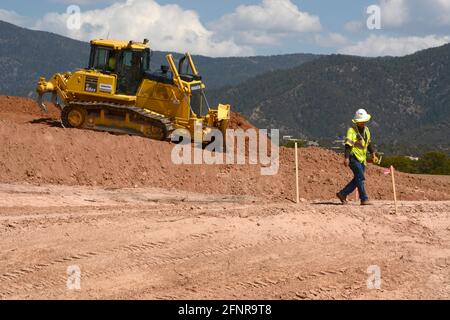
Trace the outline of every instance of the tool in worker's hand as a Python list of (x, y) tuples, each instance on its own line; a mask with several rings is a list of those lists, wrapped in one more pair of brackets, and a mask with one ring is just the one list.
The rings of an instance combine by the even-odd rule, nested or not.
[(380, 165), (382, 160), (382, 155), (378, 156), (375, 152), (371, 157), (368, 162), (371, 163), (378, 165)]
[(380, 165), (382, 160), (382, 156), (381, 154), (378, 158), (378, 155), (375, 153), (373, 156), (373, 163), (379, 165)]

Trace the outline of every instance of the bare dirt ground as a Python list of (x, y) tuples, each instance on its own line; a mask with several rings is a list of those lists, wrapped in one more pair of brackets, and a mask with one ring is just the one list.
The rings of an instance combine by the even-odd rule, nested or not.
[[(385, 176), (381, 168), (368, 166), (368, 189), (374, 202), (373, 206), (360, 208), (355, 201), (346, 206), (339, 205), (333, 195), (350, 177), (350, 171), (342, 168), (341, 157), (333, 152), (316, 148), (303, 149), (299, 152), (300, 166), (301, 204), (294, 204), (293, 150), (282, 148), (280, 152), (280, 171), (276, 176), (261, 177), (258, 166), (245, 165), (241, 166), (175, 166), (170, 159), (171, 144), (141, 138), (60, 128), (57, 110), (42, 115), (32, 100), (0, 96), (0, 275), (0, 299), (97, 299), (395, 299), (450, 299), (450, 177), (423, 176), (398, 174), (399, 214), (393, 214), (392, 189), (389, 176)], [(367, 289), (368, 269), (372, 265), (381, 269), (381, 290)], [(80, 290), (69, 290), (67, 268), (76, 265), (81, 271)], [(252, 126), (236, 114), (232, 125), (245, 128)]]
[[(40, 186), (1, 184), (0, 189), (0, 295), (1, 299), (24, 298), (91, 299), (95, 298), (126, 299), (329, 299), (395, 298), (444, 299), (450, 298), (450, 202), (401, 202), (399, 215), (392, 215), (393, 204), (378, 200), (374, 206), (361, 208), (355, 204), (340, 207), (331, 202), (306, 202), (299, 205), (282, 202), (267, 202), (247, 196), (234, 196), (191, 194), (149, 188), (109, 189), (93, 187)], [(367, 268), (372, 265), (380, 266), (381, 273), (381, 290), (367, 289)], [(74, 265), (81, 269), (81, 290), (67, 290), (67, 268)]]

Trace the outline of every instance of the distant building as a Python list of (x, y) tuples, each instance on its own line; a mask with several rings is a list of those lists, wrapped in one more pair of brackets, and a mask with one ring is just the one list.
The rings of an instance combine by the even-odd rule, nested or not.
[(307, 146), (314, 146), (319, 147), (319, 143), (316, 141), (307, 141)]

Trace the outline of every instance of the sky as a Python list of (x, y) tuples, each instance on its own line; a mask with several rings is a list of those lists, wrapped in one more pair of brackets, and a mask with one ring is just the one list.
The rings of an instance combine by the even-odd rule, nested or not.
[(216, 57), (221, 56), (245, 56), (285, 54), (289, 53), (344, 54), (363, 56), (402, 56), (450, 42), (450, 0), (232, 0), (217, 1), (211, 0), (43, 0), (39, 1), (11, 0), (0, 0), (0, 19), (30, 29), (48, 31), (84, 41), (97, 38), (107, 38), (140, 40), (148, 38), (153, 49), (158, 50), (184, 52)]

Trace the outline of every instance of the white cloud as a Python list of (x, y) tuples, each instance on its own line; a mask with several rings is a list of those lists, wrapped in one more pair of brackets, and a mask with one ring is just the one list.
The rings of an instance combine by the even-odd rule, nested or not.
[(49, 0), (52, 2), (57, 3), (61, 3), (69, 5), (79, 5), (77, 4), (83, 5), (87, 4), (106, 3), (118, 2), (121, 0)]
[[(0, 17), (7, 21), (29, 28), (53, 32), (76, 39), (87, 41), (91, 39), (108, 37), (115, 38), (139, 40), (145, 38), (149, 39), (153, 49), (182, 52), (188, 51), (209, 56), (233, 56), (254, 55), (256, 46), (262, 45), (273, 46), (284, 44), (287, 38), (297, 36), (303, 33), (321, 31), (321, 26), (319, 17), (300, 11), (298, 7), (289, 0), (263, 0), (259, 5), (240, 5), (233, 12), (222, 17), (206, 26), (202, 23), (198, 14), (192, 10), (186, 10), (176, 4), (161, 5), (155, 0), (94, 0), (94, 2), (106, 2), (110, 4), (104, 8), (81, 11), (81, 28), (77, 30), (67, 28), (67, 22), (70, 16), (68, 13), (51, 12), (36, 20), (30, 19), (5, 10), (0, 11)], [(51, 0), (55, 2), (71, 4), (85, 4), (88, 0)]]
[(450, 36), (444, 36), (430, 35), (423, 37), (412, 36), (406, 37), (392, 37), (372, 35), (365, 40), (343, 48), (339, 50), (339, 53), (362, 56), (401, 56), (413, 53), (417, 51), (443, 45), (450, 42)]
[(362, 31), (364, 27), (364, 25), (362, 21), (353, 20), (348, 22), (344, 25), (344, 29), (348, 32), (350, 32), (354, 33)]
[[(377, 0), (381, 10), (381, 21), (382, 29), (394, 29), (403, 33), (410, 34), (415, 31), (422, 31), (426, 29), (432, 33), (438, 33), (441, 31), (431, 31), (443, 26), (450, 25), (450, 0), (429, 0), (425, 1), (421, 0)], [(345, 31), (354, 33), (364, 31), (366, 23), (366, 19), (359, 20), (354, 20), (347, 22), (344, 26)]]
[[(396, 35), (387, 36), (375, 32), (365, 40), (353, 43), (341, 33), (323, 31), (319, 17), (302, 10), (290, 0), (261, 0), (258, 4), (238, 6), (235, 10), (204, 26), (196, 11), (183, 9), (180, 5), (162, 5), (155, 0), (50, 0), (55, 2), (71, 4), (76, 3), (103, 3), (102, 8), (83, 11), (81, 17), (82, 27), (78, 30), (69, 30), (66, 25), (69, 16), (65, 13), (49, 13), (38, 20), (22, 16), (16, 12), (0, 9), (0, 19), (25, 27), (53, 32), (74, 38), (87, 41), (94, 38), (114, 38), (140, 40), (148, 38), (153, 49), (182, 52), (186, 51), (209, 56), (237, 56), (254, 55), (257, 50), (264, 50), (264, 53), (271, 53), (270, 48), (276, 46), (292, 49), (299, 39), (323, 47), (340, 47), (339, 53), (372, 56), (409, 54), (421, 49), (440, 45), (448, 41), (447, 29), (450, 24), (450, 0), (429, 0), (425, 3), (421, 0), (377, 0), (382, 10), (382, 28), (395, 28)], [(346, 23), (342, 32), (357, 33), (367, 32), (364, 18), (360, 21), (353, 20)], [(429, 36), (416, 36), (429, 34)]]
[(0, 20), (21, 26), (26, 27), (32, 24), (33, 23), (32, 19), (29, 18), (25, 16), (22, 16), (18, 14), (14, 11), (10, 11), (2, 9), (0, 9)]
[(445, 10), (450, 10), (450, 0), (431, 0), (431, 2), (434, 2), (442, 8), (447, 9)]
[(261, 4), (255, 5), (242, 5), (237, 7), (233, 13), (227, 14), (211, 24), (211, 28), (215, 31), (218, 39), (232, 38), (237, 44), (262, 45), (274, 45), (279, 44), (281, 40), (289, 36), (307, 32), (316, 32), (322, 29), (319, 17), (300, 11), (298, 7), (289, 0), (263, 0)]
[(399, 27), (403, 25), (408, 22), (410, 17), (409, 14), (409, 9), (408, 4), (406, 0), (380, 0), (382, 26), (393, 27)]
[[(160, 5), (154, 0), (129, 0), (116, 2), (104, 8), (81, 12), (81, 28), (77, 30), (71, 30), (67, 28), (67, 21), (69, 17), (68, 13), (49, 13), (28, 26), (34, 29), (49, 31), (64, 35), (72, 38), (86, 41), (97, 38), (106, 38), (109, 33), (109, 38), (140, 40), (146, 38), (150, 39), (150, 44), (153, 49), (182, 52), (189, 51), (196, 54), (211, 56), (228, 56), (253, 55), (254, 51), (251, 47), (237, 44), (231, 40), (227, 39), (217, 40), (213, 38), (214, 33), (202, 24), (197, 13), (192, 10), (186, 10), (177, 5)], [(14, 23), (22, 25), (17, 17), (13, 17)]]
[(382, 19), (382, 25), (388, 27), (401, 27), (409, 24), (407, 23), (414, 23), (433, 27), (450, 25), (450, 0), (429, 0), (425, 1), (421, 0), (378, 0), (381, 7)]
[(437, 17), (437, 20), (438, 24), (447, 26), (450, 25), (450, 0), (429, 0), (431, 8), (435, 8), (434, 10)]
[(348, 44), (349, 41), (346, 37), (339, 33), (330, 33), (326, 35), (323, 35), (319, 34), (315, 36), (315, 40), (318, 45), (322, 47), (339, 47)]

